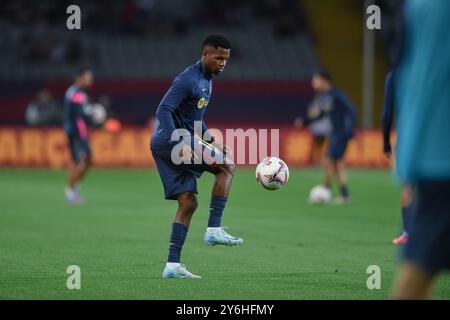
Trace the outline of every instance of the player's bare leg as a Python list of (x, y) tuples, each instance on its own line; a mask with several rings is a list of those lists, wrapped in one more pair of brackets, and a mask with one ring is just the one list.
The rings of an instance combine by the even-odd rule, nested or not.
[(215, 174), (215, 181), (212, 190), (212, 196), (217, 196), (228, 197), (231, 186), (232, 181), (235, 170), (235, 164), (222, 164), (218, 166), (219, 172)]
[(312, 143), (310, 159), (310, 164), (314, 166), (315, 166), (321, 163), (323, 152), (323, 140), (319, 138), (314, 138)]
[(69, 160), (68, 169), (69, 172), (68, 177), (68, 186), (71, 188), (75, 188), (77, 181), (77, 175), (78, 177), (77, 170), (77, 165), (73, 160)]
[(174, 223), (178, 223), (184, 225), (188, 228), (193, 215), (198, 206), (198, 199), (196, 194), (192, 192), (186, 192), (180, 194), (177, 199), (178, 201), (178, 209), (175, 216)]
[(334, 167), (332, 163), (332, 160), (328, 159), (325, 159), (324, 162), (325, 175), (324, 180), (324, 186), (329, 189), (331, 190), (332, 179), (334, 175)]
[(68, 186), (65, 190), (66, 198), (69, 203), (74, 204), (80, 204), (84, 203), (84, 199), (80, 196), (77, 189), (77, 185), (86, 172), (90, 164), (90, 160), (82, 160), (77, 163), (76, 164), (73, 160), (69, 160), (69, 165)]
[(334, 161), (333, 165), (334, 165), (336, 176), (338, 183), (339, 186), (341, 187), (347, 184), (347, 180), (345, 171), (345, 167), (343, 161)]
[(78, 175), (78, 182), (79, 182), (83, 179), (85, 175), (92, 165), (92, 161), (90, 158), (86, 158), (85, 160), (80, 161), (80, 164), (78, 168), (77, 167)]
[(75, 188), (77, 184), (77, 183), (81, 181), (92, 164), (91, 160), (88, 158), (89, 159), (82, 160), (77, 163), (71, 160), (69, 162), (69, 173), (68, 186), (71, 188)]
[(332, 162), (337, 181), (340, 189), (340, 197), (338, 198), (338, 202), (341, 203), (346, 203), (350, 201), (350, 197), (348, 193), (347, 182), (347, 181), (344, 162), (341, 160), (333, 160)]
[(221, 227), (221, 222), (222, 214), (226, 204), (232, 181), (235, 169), (235, 165), (231, 163), (225, 163), (217, 165), (218, 170), (215, 174), (215, 181), (212, 190), (210, 209), (210, 213), (208, 221), (208, 227), (204, 237), (204, 242), (208, 245), (227, 245), (229, 246), (243, 244), (243, 239), (232, 236), (225, 232), (223, 227)]
[(433, 285), (435, 277), (430, 275), (421, 268), (412, 263), (406, 262), (401, 266), (395, 281), (392, 296), (395, 299), (412, 299), (416, 300), (421, 299), (426, 299), (430, 298)]

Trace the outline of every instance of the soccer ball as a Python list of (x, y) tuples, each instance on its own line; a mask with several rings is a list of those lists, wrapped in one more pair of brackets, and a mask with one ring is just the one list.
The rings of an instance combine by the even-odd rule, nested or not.
[(275, 190), (279, 189), (284, 186), (287, 182), (289, 178), (289, 170), (285, 162), (280, 159), (276, 157), (269, 157), (262, 160), (258, 165), (256, 169), (256, 179), (260, 185), (266, 189), (271, 190)]
[(319, 185), (312, 188), (309, 195), (309, 199), (310, 203), (315, 204), (322, 204), (330, 202), (332, 197), (331, 191), (323, 185)]
[(99, 125), (103, 124), (106, 120), (107, 115), (106, 110), (101, 104), (97, 103), (96, 103), (92, 105), (93, 110), (92, 117), (94, 124)]
[(97, 103), (93, 103), (88, 105), (85, 109), (86, 115), (87, 113), (90, 117), (94, 125), (102, 125), (106, 120), (107, 114), (106, 110), (101, 104)]

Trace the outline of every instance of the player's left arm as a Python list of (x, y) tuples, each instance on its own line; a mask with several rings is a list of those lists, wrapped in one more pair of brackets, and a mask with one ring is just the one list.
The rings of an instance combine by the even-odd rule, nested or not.
[(346, 132), (345, 133), (346, 137), (349, 139), (353, 138), (355, 136), (356, 122), (356, 110), (353, 104), (349, 98), (344, 94), (341, 94), (336, 97), (339, 101), (343, 108), (346, 115), (347, 122), (345, 128)]
[(323, 110), (325, 109), (321, 107), (320, 102), (320, 97), (316, 97), (307, 108), (305, 116), (301, 118), (299, 117), (294, 120), (294, 125), (297, 127), (305, 126), (309, 126), (311, 124), (316, 121), (321, 120), (327, 115), (329, 111)]
[(393, 120), (394, 100), (393, 96), (394, 86), (394, 71), (392, 70), (387, 74), (385, 82), (384, 101), (383, 106), (382, 117), (382, 121), (383, 143), (384, 152), (389, 158), (392, 151), (390, 140), (390, 134), (392, 126)]
[(86, 122), (86, 123), (91, 124), (91, 118), (86, 112), (86, 107), (89, 103), (88, 98), (86, 93), (81, 91), (77, 91), (71, 98), (72, 106), (74, 108), (76, 117), (80, 118)]

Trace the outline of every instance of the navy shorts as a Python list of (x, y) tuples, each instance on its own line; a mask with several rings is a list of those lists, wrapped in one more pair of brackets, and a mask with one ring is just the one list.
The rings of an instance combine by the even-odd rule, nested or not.
[(165, 198), (169, 200), (176, 200), (178, 195), (185, 192), (192, 192), (197, 193), (197, 179), (206, 171), (214, 174), (220, 171), (217, 165), (216, 157), (223, 157), (223, 154), (217, 149), (208, 144), (202, 144), (196, 139), (193, 146), (193, 149), (198, 157), (202, 159), (201, 163), (183, 164), (174, 164), (171, 159), (171, 150), (164, 150), (152, 148), (152, 152), (164, 189)]
[(346, 149), (348, 141), (349, 140), (343, 137), (330, 137), (328, 141), (328, 147), (326, 155), (328, 159), (335, 160), (341, 160), (344, 156)]
[(435, 275), (441, 271), (450, 269), (450, 180), (419, 181), (415, 188), (416, 193), (414, 196), (413, 211), (414, 217), (408, 240), (403, 251), (404, 260), (415, 264), (421, 267), (431, 275)]
[(82, 160), (86, 160), (91, 158), (91, 151), (89, 141), (88, 139), (82, 139), (79, 135), (78, 133), (67, 133), (71, 155), (72, 158), (74, 162), (78, 162)]

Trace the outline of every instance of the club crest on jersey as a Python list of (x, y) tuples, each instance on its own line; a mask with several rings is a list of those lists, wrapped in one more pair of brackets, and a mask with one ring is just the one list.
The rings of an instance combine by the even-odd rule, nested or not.
[(203, 97), (198, 101), (197, 106), (198, 109), (202, 109), (202, 108), (207, 106), (208, 104), (208, 99), (207, 101), (205, 97)]

